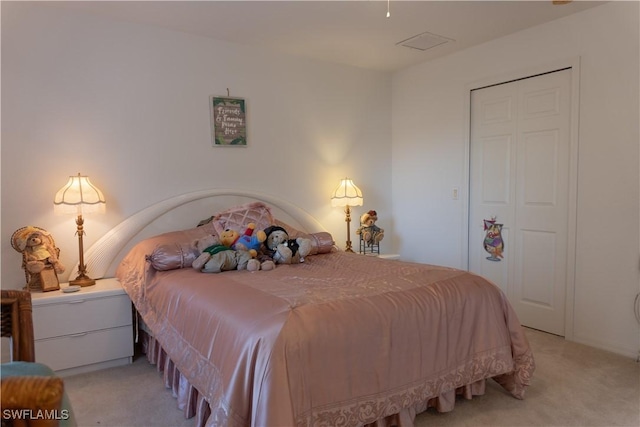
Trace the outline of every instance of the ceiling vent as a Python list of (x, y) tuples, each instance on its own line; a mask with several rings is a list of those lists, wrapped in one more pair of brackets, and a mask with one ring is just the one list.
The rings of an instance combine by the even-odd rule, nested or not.
[(395, 44), (418, 50), (425, 51), (432, 48), (455, 40), (427, 32), (425, 32), (399, 42)]

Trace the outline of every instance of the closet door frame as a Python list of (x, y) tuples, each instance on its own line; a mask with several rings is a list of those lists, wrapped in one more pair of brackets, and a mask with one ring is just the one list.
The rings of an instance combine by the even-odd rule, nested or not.
[(577, 212), (578, 151), (579, 133), (579, 106), (580, 56), (504, 73), (480, 80), (468, 83), (465, 87), (464, 94), (465, 118), (464, 122), (466, 127), (465, 138), (465, 162), (463, 182), (463, 223), (461, 253), (462, 267), (469, 270), (469, 237), (470, 153), (471, 109), (471, 92), (476, 89), (522, 79), (562, 69), (570, 68), (571, 74), (571, 98), (569, 180), (567, 255), (567, 274), (565, 308), (565, 339), (572, 340), (574, 333), (575, 266), (576, 262)]

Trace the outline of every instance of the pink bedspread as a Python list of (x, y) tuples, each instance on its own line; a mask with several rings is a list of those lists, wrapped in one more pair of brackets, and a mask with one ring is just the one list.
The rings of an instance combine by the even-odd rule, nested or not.
[(157, 273), (144, 262), (146, 247), (133, 248), (116, 273), (150, 330), (179, 370), (209, 403), (212, 412), (207, 425), (236, 426), (350, 426), (366, 424), (416, 408), (426, 409), (428, 400), (492, 377), (516, 397), (522, 398), (534, 369), (533, 355), (515, 313), (500, 290), (479, 276), (455, 269), (394, 261), (338, 252), (308, 257), (304, 264), (277, 267), (274, 271), (262, 272), (233, 271), (207, 275), (188, 268)]

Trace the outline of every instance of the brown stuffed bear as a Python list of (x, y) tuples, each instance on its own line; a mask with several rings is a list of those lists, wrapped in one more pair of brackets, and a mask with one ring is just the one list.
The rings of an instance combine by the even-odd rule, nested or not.
[(360, 219), (360, 227), (356, 230), (356, 234), (361, 236), (363, 241), (369, 246), (373, 245), (377, 245), (384, 237), (384, 229), (380, 228), (375, 224), (378, 218), (376, 210), (370, 210), (363, 214)]
[(59, 251), (56, 247), (50, 234), (45, 230), (38, 227), (28, 226), (15, 232), (12, 241), (16, 250), (23, 253), (24, 259), (24, 267), (30, 273), (35, 274), (41, 272), (45, 267), (50, 266), (59, 274), (64, 272), (65, 268), (59, 260), (58, 255)]
[(193, 268), (202, 272), (209, 273), (217, 273), (230, 270), (243, 270), (256, 271), (262, 269), (269, 270), (268, 266), (263, 267), (259, 261), (255, 258), (256, 250), (232, 249), (228, 243), (234, 242), (237, 232), (229, 230), (225, 230), (220, 238), (212, 235), (209, 235), (197, 240), (194, 244), (199, 254), (192, 264)]
[(61, 274), (65, 271), (65, 267), (59, 260), (59, 250), (55, 245), (53, 238), (47, 231), (39, 227), (31, 226), (27, 226), (19, 229), (14, 232), (11, 239), (11, 244), (14, 249), (22, 254), (22, 267), (25, 271), (28, 289), (38, 289), (42, 290), (43, 285), (39, 274), (46, 269), (54, 273), (56, 287), (47, 289), (48, 290), (58, 289), (57, 280), (57, 274)]

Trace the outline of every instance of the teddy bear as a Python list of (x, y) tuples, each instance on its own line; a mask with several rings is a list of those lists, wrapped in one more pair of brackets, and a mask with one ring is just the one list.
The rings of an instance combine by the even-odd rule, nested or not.
[(239, 247), (235, 249), (231, 247), (237, 240), (239, 234), (236, 230), (227, 229), (221, 233), (220, 237), (212, 235), (207, 235), (195, 241), (194, 246), (199, 254), (192, 264), (193, 268), (202, 272), (211, 273), (217, 273), (229, 270), (241, 270), (245, 269), (249, 271), (267, 270), (272, 270), (276, 265), (272, 262), (262, 262), (255, 258), (258, 252), (255, 249), (247, 250), (243, 247)]
[(55, 288), (50, 278), (47, 282), (47, 290), (51, 290), (60, 289), (57, 285), (57, 274), (63, 273), (66, 269), (59, 259), (59, 250), (55, 245), (53, 238), (50, 233), (39, 227), (31, 226), (27, 226), (19, 229), (14, 232), (11, 238), (11, 244), (14, 249), (22, 254), (22, 267), (24, 270), (28, 289), (33, 290), (45, 290), (45, 284), (41, 274), (46, 270), (51, 272), (55, 278)]
[(226, 229), (220, 234), (221, 243), (235, 249), (248, 250), (254, 259), (250, 260), (247, 267), (248, 270), (253, 271), (261, 270), (266, 271), (272, 270), (276, 267), (274, 261), (270, 258), (263, 256), (261, 249), (266, 238), (266, 234), (264, 230), (254, 231), (256, 227), (254, 223), (249, 223), (243, 235), (240, 235), (238, 231), (231, 229)]
[(192, 268), (207, 273), (217, 273), (230, 270), (240, 270), (247, 269), (251, 271), (256, 271), (260, 266), (257, 260), (254, 259), (255, 254), (243, 249), (233, 249), (222, 243), (218, 237), (211, 235), (207, 235), (193, 242), (200, 255), (192, 262)]
[(57, 274), (61, 274), (65, 271), (65, 267), (61, 263), (58, 258), (58, 251), (51, 242), (49, 234), (43, 230), (35, 229), (27, 234), (26, 237), (21, 244), (24, 245), (22, 249), (24, 256), (25, 267), (28, 272), (32, 274), (40, 273), (46, 267), (51, 265)]
[(263, 252), (272, 259), (277, 264), (288, 264), (304, 262), (305, 257), (310, 254), (312, 247), (312, 243), (310, 239), (301, 237), (294, 239), (289, 239), (288, 233), (283, 227), (272, 225), (264, 230), (266, 237)]
[(369, 246), (376, 245), (383, 239), (384, 235), (384, 230), (376, 225), (375, 224), (378, 218), (376, 210), (370, 210), (363, 214), (360, 219), (361, 226), (356, 230), (356, 234), (361, 236), (362, 240)]

